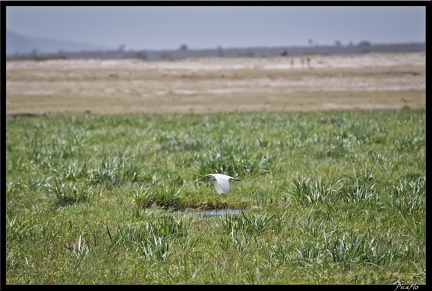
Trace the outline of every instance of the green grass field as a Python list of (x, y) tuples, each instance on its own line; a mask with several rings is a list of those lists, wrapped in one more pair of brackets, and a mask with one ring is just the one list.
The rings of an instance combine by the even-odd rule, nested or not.
[[(397, 284), (425, 284), (426, 260), (425, 188), (426, 160), (425, 109), (413, 110), (324, 111), (320, 112), (105, 115), (77, 115), (11, 118), (6, 119), (6, 284)], [(218, 195), (211, 182), (201, 176), (215, 172), (228, 174), (242, 180), (232, 182), (229, 195)], [(241, 213), (210, 216), (194, 214), (199, 209), (245, 209)]]

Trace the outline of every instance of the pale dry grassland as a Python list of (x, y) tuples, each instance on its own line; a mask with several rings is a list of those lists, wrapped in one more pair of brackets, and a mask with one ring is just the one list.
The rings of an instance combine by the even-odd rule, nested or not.
[(371, 109), (424, 108), (426, 99), (425, 94), (425, 53), (377, 53), (347, 56), (341, 55), (311, 56), (310, 66), (301, 64), (301, 57), (251, 58), (198, 58), (174, 61), (106, 60), (59, 60), (37, 61), (8, 61), (6, 65), (6, 105), (7, 115), (24, 114), (28, 113), (35, 114), (79, 113), (88, 112), (100, 114), (134, 113), (215, 112), (266, 111), (299, 111), (341, 109)]

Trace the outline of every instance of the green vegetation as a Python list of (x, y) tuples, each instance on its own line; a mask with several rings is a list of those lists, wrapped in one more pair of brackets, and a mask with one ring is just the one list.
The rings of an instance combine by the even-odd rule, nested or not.
[(63, 60), (68, 59), (67, 53), (61, 53), (41, 54), (33, 53), (30, 55), (25, 55), (27, 54), (20, 55), (16, 54), (7, 56), (7, 60), (10, 61), (22, 61), (27, 60), (34, 61), (38, 61), (59, 60)]
[[(10, 118), (6, 120), (6, 284), (396, 284), (425, 284), (426, 252), (425, 152), (426, 148), (425, 124), (426, 114), (421, 110), (346, 111), (290, 113), (252, 113), (121, 115), (83, 115)], [(217, 195), (211, 182), (201, 176), (213, 172), (225, 173), (242, 179), (232, 182), (228, 195)], [(209, 216), (192, 213), (199, 209), (245, 209), (238, 214)]]

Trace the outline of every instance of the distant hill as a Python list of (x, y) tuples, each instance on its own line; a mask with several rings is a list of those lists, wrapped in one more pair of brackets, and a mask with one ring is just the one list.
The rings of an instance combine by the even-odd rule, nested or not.
[(166, 50), (124, 50), (123, 46), (114, 49), (92, 44), (67, 41), (55, 39), (25, 36), (6, 29), (6, 56), (8, 60), (19, 59), (48, 59), (52, 58), (73, 59), (119, 59), (132, 58), (144, 60), (175, 60), (187, 58), (200, 57), (266, 57), (285, 56), (289, 57), (307, 55), (349, 54), (411, 52), (425, 52), (425, 43), (373, 44), (368, 41), (362, 41), (357, 44), (341, 45), (304, 46), (229, 48), (218, 47), (205, 49), (189, 49), (186, 45), (182, 46), (178, 49)]
[(111, 48), (98, 45), (77, 42), (54, 39), (48, 38), (36, 37), (32, 37), (19, 34), (9, 30), (6, 30), (6, 55), (23, 54), (29, 54), (33, 52), (42, 53), (55, 53), (61, 51), (76, 52), (83, 51), (87, 51), (106, 50)]

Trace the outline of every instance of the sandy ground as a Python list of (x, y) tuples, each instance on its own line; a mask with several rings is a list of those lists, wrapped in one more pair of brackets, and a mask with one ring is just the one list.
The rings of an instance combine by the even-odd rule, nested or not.
[(174, 61), (104, 60), (57, 60), (36, 62), (32, 61), (10, 61), (6, 63), (6, 109), (8, 115), (28, 113), (32, 114), (51, 113), (69, 113), (90, 112), (102, 114), (110, 113), (165, 112), (211, 112), (234, 111), (292, 111), (340, 109), (409, 108), (425, 108), (425, 53), (394, 53), (392, 54), (365, 54), (348, 56), (342, 55), (310, 56), (309, 64), (300, 57), (252, 58), (198, 58)]

